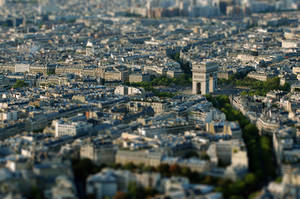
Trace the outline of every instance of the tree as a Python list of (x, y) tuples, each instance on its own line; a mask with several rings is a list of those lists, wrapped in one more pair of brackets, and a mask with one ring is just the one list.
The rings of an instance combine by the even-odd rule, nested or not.
[[(276, 160), (274, 156), (273, 146), (272, 142), (272, 138), (268, 136), (260, 136), (257, 128), (255, 124), (251, 124), (248, 118), (245, 117), (240, 111), (236, 110), (230, 105), (229, 98), (226, 96), (221, 96), (213, 97), (209, 94), (206, 99), (211, 102), (212, 102), (213, 106), (220, 109), (221, 111), (225, 113), (227, 119), (233, 121), (238, 121), (242, 130), (243, 135), (243, 139), (245, 143), (247, 151), (249, 163), (249, 171), (253, 172), (247, 175), (243, 180), (237, 181), (233, 183), (228, 183), (222, 184), (218, 181), (219, 188), (217, 189), (223, 192), (224, 198), (238, 198), (242, 196), (245, 198), (255, 191), (260, 190), (262, 186), (266, 183), (271, 179), (275, 179), (276, 175)], [(279, 81), (279, 79), (271, 79), (266, 83), (250, 80), (245, 82), (250, 85), (254, 85), (258, 88), (263, 88), (265, 93), (268, 89), (272, 89), (279, 85)], [(207, 183), (212, 183), (211, 180), (207, 178), (201, 181)], [(196, 179), (198, 181), (202, 179), (199, 175)], [(273, 84), (278, 84), (278, 85), (271, 85)], [(194, 179), (193, 176), (190, 177)]]
[(230, 196), (230, 199), (243, 199), (243, 196), (237, 195), (232, 195), (234, 196)]
[(96, 198), (95, 194), (87, 194), (86, 197), (86, 199), (96, 199)]
[(126, 194), (124, 192), (118, 191), (114, 197), (112, 198), (115, 199), (126, 199)]
[(158, 172), (162, 173), (163, 174), (169, 174), (169, 165), (167, 164), (160, 164), (158, 167)]
[(255, 174), (251, 173), (250, 173), (246, 175), (244, 179), (247, 189), (247, 190), (249, 193), (254, 189), (255, 189), (257, 181)]
[(189, 176), (191, 172), (190, 168), (186, 167), (181, 167), (181, 175), (185, 176)]
[(247, 124), (243, 130), (244, 132), (244, 134), (248, 135), (252, 135), (256, 137), (257, 135), (258, 137), (258, 131), (257, 127), (253, 124), (249, 123), (250, 124)]
[(191, 157), (199, 158), (199, 156), (197, 152), (195, 151), (191, 151), (187, 152), (184, 156), (184, 158), (193, 158)]
[(43, 199), (45, 198), (43, 192), (39, 187), (35, 186), (33, 186), (32, 188), (31, 186), (30, 193), (30, 194), (28, 198), (31, 199)]
[(173, 174), (177, 175), (181, 173), (181, 169), (177, 164), (173, 164), (169, 167), (169, 171), (172, 175)]
[(72, 166), (74, 175), (77, 179), (85, 181), (86, 178), (91, 174), (93, 174), (98, 172), (102, 169), (101, 168), (96, 166), (90, 159), (88, 159), (84, 158), (86, 159), (72, 160)]
[(21, 88), (27, 86), (27, 85), (24, 80), (17, 80), (15, 84), (14, 83), (13, 88)]
[(149, 165), (145, 166), (142, 168), (143, 171), (148, 172), (154, 172), (155, 170), (155, 168), (151, 166), (147, 166)]
[(127, 170), (131, 170), (132, 171), (137, 168), (136, 165), (134, 165), (131, 161), (130, 163), (126, 163), (124, 166), (125, 169)]
[(128, 186), (128, 198), (133, 199), (135, 199), (146, 198), (146, 194), (144, 188), (136, 183), (137, 182), (130, 182)]

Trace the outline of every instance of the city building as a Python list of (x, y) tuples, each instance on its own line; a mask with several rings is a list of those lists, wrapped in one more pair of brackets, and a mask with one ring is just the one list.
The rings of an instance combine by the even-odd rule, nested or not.
[(202, 63), (198, 63), (194, 62), (192, 65), (193, 69), (193, 84), (192, 88), (193, 90), (193, 94), (200, 94), (204, 95), (206, 94), (215, 92), (217, 88), (217, 75), (218, 65), (214, 62), (207, 61)]
[(82, 122), (66, 122), (62, 120), (58, 120), (56, 121), (55, 122), (55, 137), (70, 136), (76, 136), (84, 133), (88, 133), (88, 131), (91, 127), (93, 125)]
[(108, 141), (96, 140), (92, 140), (92, 141), (84, 145), (80, 148), (80, 157), (82, 158), (86, 158), (90, 159), (97, 164), (107, 164), (114, 163), (115, 161), (115, 155), (116, 151), (115, 147), (112, 143)]

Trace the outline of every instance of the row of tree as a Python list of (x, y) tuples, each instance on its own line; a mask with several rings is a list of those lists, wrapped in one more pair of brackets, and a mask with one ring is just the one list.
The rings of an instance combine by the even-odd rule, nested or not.
[(28, 86), (27, 82), (26, 84), (24, 80), (17, 80), (13, 86), (13, 88), (17, 89), (15, 88), (20, 88)]
[[(262, 183), (262, 178), (261, 174), (257, 173), (250, 173), (246, 175), (244, 179), (234, 182), (229, 179), (220, 178), (214, 177), (190, 170), (188, 167), (182, 167), (176, 164), (170, 165), (166, 164), (162, 164), (156, 167), (148, 166), (141, 164), (137, 165), (132, 163), (124, 164), (126, 165), (116, 164), (104, 165), (98, 166), (94, 164), (88, 159), (82, 159), (80, 160), (73, 160), (73, 169), (76, 182), (82, 185), (84, 185), (88, 176), (89, 175), (94, 174), (101, 171), (103, 167), (108, 167), (116, 169), (127, 170), (134, 172), (158, 172), (164, 177), (178, 176), (187, 177), (191, 183), (212, 185), (216, 187), (216, 191), (222, 192), (225, 198), (247, 198), (252, 193), (256, 191), (261, 187)], [(145, 194), (143, 198), (147, 198), (149, 196), (153, 196), (153, 194), (158, 193), (154, 189), (150, 188), (144, 188), (139, 185), (133, 185), (138, 186), (140, 190), (143, 189), (144, 191), (140, 193)], [(132, 192), (129, 188), (127, 193), (120, 192), (117, 194), (118, 198), (136, 198), (136, 192)], [(86, 197), (84, 193), (82, 198)], [(94, 198), (91, 195), (90, 198)]]
[(149, 82), (143, 81), (145, 82), (140, 82), (132, 83), (126, 82), (126, 85), (136, 87), (140, 87), (144, 89), (145, 91), (152, 92), (155, 96), (162, 97), (172, 98), (173, 97), (177, 94), (175, 93), (163, 91), (160, 91), (160, 90), (153, 87), (158, 86), (190, 86), (192, 83), (192, 79), (186, 75), (180, 75), (180, 76), (175, 78), (171, 78), (166, 76), (155, 77), (151, 77), (151, 81)]
[(227, 120), (232, 121), (237, 121), (242, 129), (243, 135), (243, 139), (246, 146), (249, 163), (249, 169), (250, 173), (243, 179), (219, 188), (219, 190), (223, 192), (225, 198), (246, 198), (256, 191), (260, 190), (263, 186), (271, 180), (276, 178), (277, 173), (276, 162), (272, 145), (272, 141), (271, 137), (264, 135), (260, 136), (256, 125), (252, 124), (248, 118), (244, 116), (241, 112), (233, 108), (230, 102), (229, 97), (225, 95), (221, 95), (214, 97), (207, 95), (207, 99), (212, 102), (213, 106), (219, 109), (225, 113)]
[(228, 80), (223, 79), (219, 80), (220, 85), (221, 84), (226, 84), (224, 85), (230, 84), (233, 86), (245, 87), (249, 89), (249, 91), (244, 91), (240, 94), (245, 95), (254, 95), (265, 96), (269, 91), (274, 90), (280, 90), (289, 92), (290, 91), (290, 87), (289, 83), (285, 83), (282, 87), (280, 84), (280, 78), (278, 77), (271, 78), (266, 81), (261, 81), (253, 79), (246, 77), (241, 77), (237, 75), (231, 75)]
[[(92, 198), (95, 196), (86, 196), (83, 184), (84, 185), (88, 176), (96, 173), (101, 171), (103, 168), (108, 167), (115, 169), (126, 170), (133, 172), (155, 172), (159, 173), (164, 177), (178, 176), (187, 177), (191, 183), (202, 184), (206, 184), (210, 185), (217, 186), (220, 191), (226, 190), (226, 185), (234, 183), (228, 179), (219, 178), (206, 175), (193, 171), (192, 171), (187, 167), (182, 167), (176, 164), (168, 165), (170, 164), (162, 164), (156, 167), (146, 165), (142, 164), (137, 165), (133, 163), (128, 163), (123, 165), (115, 163), (107, 165), (95, 165), (91, 160), (87, 159), (73, 159), (72, 164), (75, 180), (80, 193), (81, 198), (85, 198), (87, 197)], [(147, 198), (148, 196), (152, 196), (157, 193), (153, 188), (146, 187), (146, 188), (136, 184), (137, 183), (131, 183), (127, 193), (119, 192), (117, 193), (116, 198)], [(140, 190), (138, 194), (142, 193), (144, 197), (138, 197), (137, 192), (132, 190)]]
[(150, 91), (153, 87), (158, 86), (169, 86), (176, 85), (183, 86), (187, 86), (191, 85), (192, 81), (192, 79), (186, 75), (183, 74), (177, 77), (173, 78), (172, 78), (165, 76), (161, 76), (157, 77), (155, 76), (151, 76), (151, 81), (147, 82), (147, 81), (132, 83), (126, 82), (126, 84), (131, 86), (142, 87), (146, 90), (148, 90)]
[(127, 189), (129, 190), (126, 193), (121, 191), (117, 192), (113, 199), (142, 199), (153, 198), (158, 192), (154, 189), (148, 187), (146, 188), (134, 182), (130, 182)]

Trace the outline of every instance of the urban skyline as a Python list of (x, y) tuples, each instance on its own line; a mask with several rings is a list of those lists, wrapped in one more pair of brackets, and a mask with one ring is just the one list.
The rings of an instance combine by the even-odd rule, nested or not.
[(292, 0), (92, 0), (0, 0), (0, 199), (141, 199), (147, 198), (162, 199), (259, 199), (272, 198), (277, 199), (300, 198), (300, 151), (300, 60), (300, 1)]

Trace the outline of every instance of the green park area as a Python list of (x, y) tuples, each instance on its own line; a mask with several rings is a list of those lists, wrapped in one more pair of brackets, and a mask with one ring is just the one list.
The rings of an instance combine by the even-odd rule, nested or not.
[(17, 80), (15, 84), (14, 83), (13, 88), (16, 88), (14, 89), (19, 88), (26, 87), (27, 86), (27, 82), (26, 84), (24, 80)]
[(146, 81), (142, 82), (132, 83), (127, 82), (126, 85), (136, 87), (140, 87), (144, 89), (144, 90), (148, 92), (152, 92), (155, 96), (162, 97), (172, 98), (173, 97), (177, 94), (175, 93), (174, 93), (163, 91), (158, 90), (160, 89), (154, 88), (157, 87), (161, 86), (164, 87), (171, 87), (180, 86), (184, 87), (189, 86), (192, 84), (192, 79), (187, 75), (180, 75), (179, 77), (171, 78), (166, 76), (152, 77), (151, 76), (151, 81), (147, 82)]
[(242, 76), (238, 74), (234, 75), (230, 75), (229, 79), (221, 79), (217, 82), (221, 85), (231, 85), (235, 87), (239, 87), (249, 89), (248, 91), (244, 91), (240, 94), (245, 95), (249, 95), (253, 96), (254, 95), (265, 96), (268, 92), (272, 90), (276, 90), (289, 91), (291, 86), (287, 83), (282, 86), (280, 84), (280, 78), (278, 77), (269, 78), (267, 81), (261, 81)]

